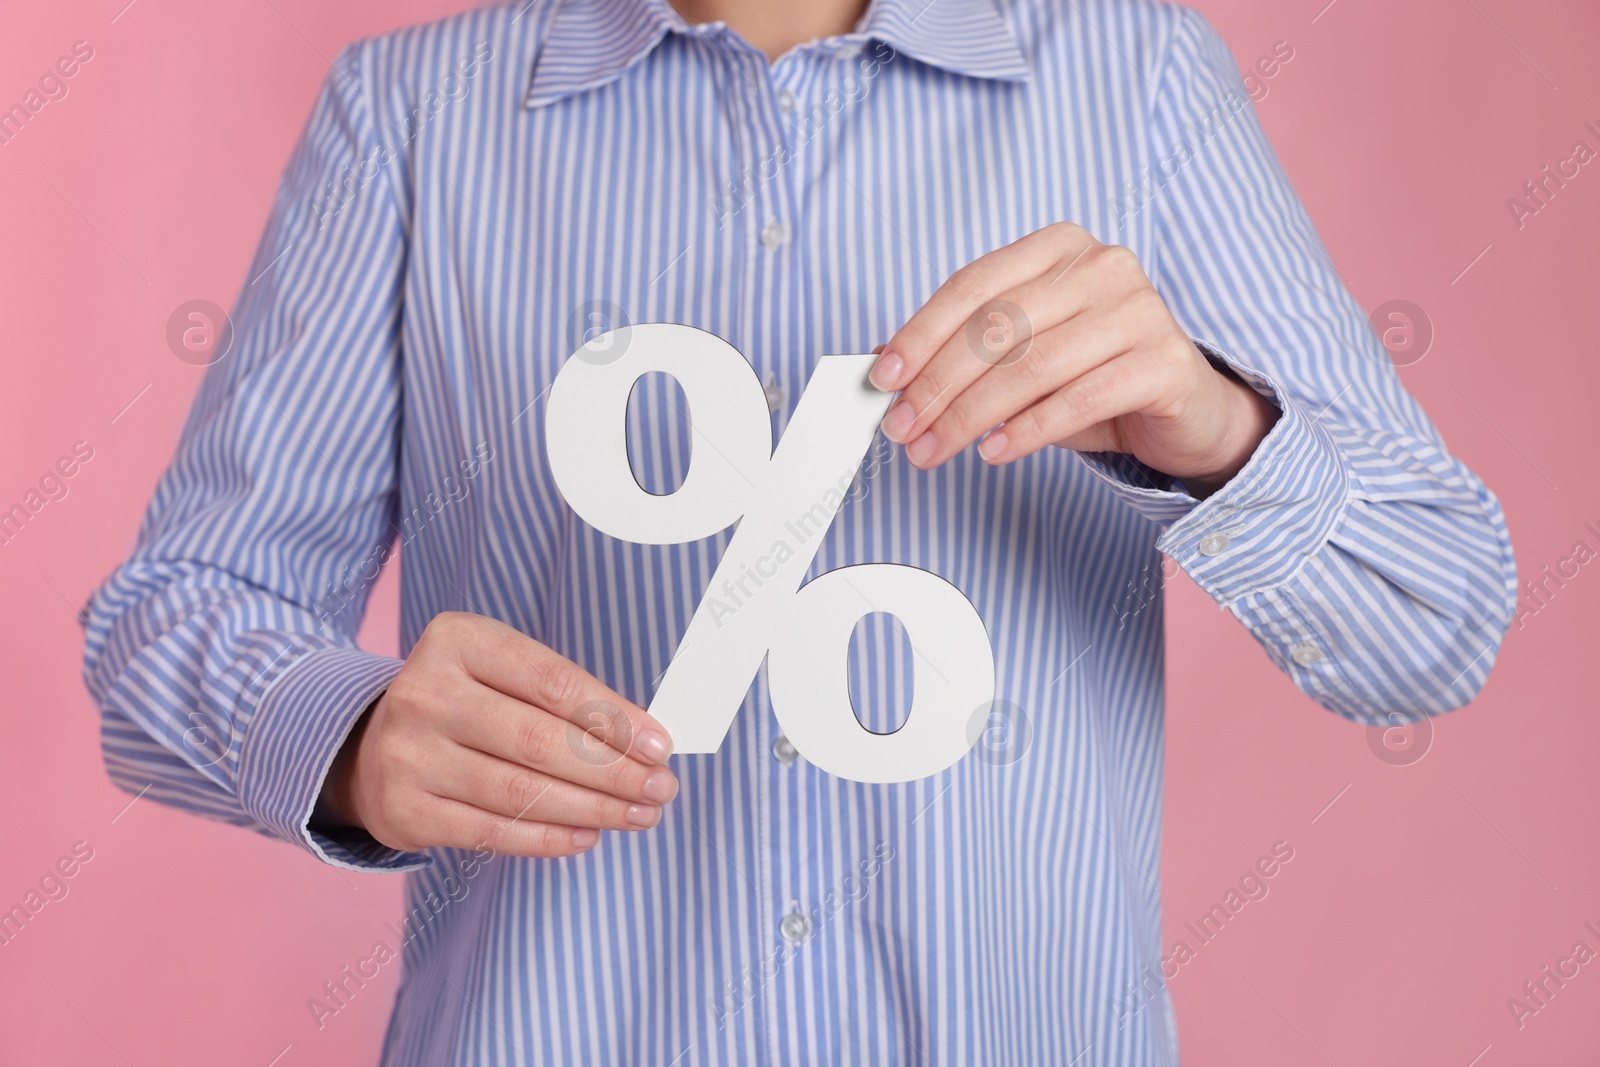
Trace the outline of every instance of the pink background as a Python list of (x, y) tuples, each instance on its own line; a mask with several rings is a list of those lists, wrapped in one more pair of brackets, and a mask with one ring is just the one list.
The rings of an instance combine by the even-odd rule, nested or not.
[[(11, 507), (80, 439), (95, 456), (0, 555), (7, 736), (0, 748), (0, 911), (13, 905), (79, 840), (94, 848), (63, 900), (48, 905), (0, 955), (0, 1063), (341, 1065), (374, 1061), (393, 996), (394, 969), (318, 1031), (305, 1002), (399, 912), (399, 879), (342, 874), (282, 845), (129, 798), (109, 786), (99, 761), (97, 716), (80, 683), (76, 606), (124, 555), (202, 374), (169, 352), (164, 326), (176, 305), (201, 296), (228, 306), (239, 289), (281, 169), (331, 58), (343, 43), (465, 6), (445, 0), (135, 0), (58, 0), (10, 7), (0, 21), (0, 104), (17, 99), (78, 39), (96, 55), (0, 154), (0, 316), (7, 374), (0, 395), (0, 512)], [(1280, 839), (1295, 847), (1294, 861), (1172, 981), (1187, 1065), (1592, 1065), (1600, 1053), (1600, 961), (1589, 965), (1519, 1030), (1505, 1002), (1581, 938), (1600, 951), (1600, 857), (1594, 638), (1600, 631), (1600, 564), (1584, 566), (1513, 634), (1481, 700), (1441, 721), (1422, 761), (1397, 767), (1375, 757), (1365, 731), (1314, 707), (1183, 577), (1171, 584), (1169, 789), (1164, 867), (1168, 944)], [(1518, 4), (1503, 0), (1339, 0), (1319, 14), (1320, 1), (1212, 0), (1201, 3), (1246, 66), (1286, 39), (1296, 54), (1270, 81), (1259, 112), (1334, 256), (1364, 307), (1403, 297), (1425, 307), (1437, 332), (1431, 353), (1402, 372), (1453, 446), (1504, 499), (1524, 580), (1570, 556), (1578, 539), (1600, 551), (1600, 469), (1594, 460), (1600, 163), (1590, 164), (1519, 230), (1505, 204), (1524, 184), (1600, 126), (1600, 11), (1578, 0)], [(395, 648), (393, 575), (381, 584), (364, 637), (370, 648)]]

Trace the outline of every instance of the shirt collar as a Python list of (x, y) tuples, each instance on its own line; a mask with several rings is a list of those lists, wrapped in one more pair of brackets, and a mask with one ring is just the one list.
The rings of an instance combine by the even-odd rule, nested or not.
[[(550, 0), (556, 4), (534, 65), (525, 104), (532, 108), (612, 82), (651, 52), (669, 32), (695, 36), (715, 31), (715, 26), (690, 25), (666, 0)], [(852, 34), (835, 39), (842, 47), (878, 39), (916, 60), (963, 76), (1022, 82), (1029, 68), (1012, 32), (992, 0), (873, 0)]]
[(873, 0), (857, 28), (857, 33), (884, 42), (919, 61), (951, 72), (975, 78), (1012, 81), (1026, 81), (1029, 68), (1012, 31), (997, 8), (995, 0)]

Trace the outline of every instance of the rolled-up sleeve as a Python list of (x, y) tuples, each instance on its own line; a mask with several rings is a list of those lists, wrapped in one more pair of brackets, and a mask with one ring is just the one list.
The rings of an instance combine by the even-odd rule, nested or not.
[(1340, 715), (1368, 724), (1414, 719), (1460, 707), (1481, 691), (1515, 610), (1515, 568), (1505, 519), (1498, 501), (1476, 476), (1447, 451), (1438, 433), (1400, 382), (1366, 316), (1346, 290), (1264, 135), (1224, 43), (1199, 16), (1181, 8), (1152, 113), (1152, 178), (1136, 206), (1156, 213), (1157, 250), (1146, 268), (1176, 317), (1206, 355), (1270, 399), (1283, 413), (1242, 470), (1219, 491), (1201, 501), (1125, 457), (1093, 454), (1084, 458), (1128, 503), (1165, 528), (1157, 543), (1223, 608), (1237, 617), (1305, 693)]
[(351, 46), (336, 60), (280, 186), (268, 226), (233, 317), (233, 344), (207, 372), (171, 464), (157, 487), (132, 555), (94, 595), (86, 612), (85, 680), (102, 714), (103, 754), (112, 779), (124, 789), (298, 844), (326, 862), (365, 869), (406, 869), (427, 861), (387, 849), (360, 832), (330, 836), (309, 829), (313, 806), (334, 756), (358, 718), (399, 671), (400, 662), (357, 649), (355, 638), (370, 589), (393, 543), (400, 397), (400, 315), (406, 233), (367, 101), (361, 46)]

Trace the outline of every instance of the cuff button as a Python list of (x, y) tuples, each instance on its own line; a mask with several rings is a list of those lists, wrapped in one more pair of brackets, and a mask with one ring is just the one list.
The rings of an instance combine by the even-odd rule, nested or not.
[(1293, 646), (1290, 653), (1292, 659), (1299, 665), (1308, 667), (1320, 662), (1323, 658), (1323, 652), (1314, 645), (1306, 643)]

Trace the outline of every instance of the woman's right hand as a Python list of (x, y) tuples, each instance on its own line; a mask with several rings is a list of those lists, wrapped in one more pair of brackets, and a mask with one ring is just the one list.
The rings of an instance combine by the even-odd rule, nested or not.
[(474, 614), (451, 612), (433, 618), (390, 687), (357, 724), (333, 763), (318, 804), (318, 823), (360, 827), (385, 846), (408, 852), (438, 845), (545, 859), (573, 855), (593, 847), (601, 830), (639, 830), (654, 827), (678, 790), (678, 780), (664, 764), (673, 744), (665, 729), (642, 709), (620, 696), (573, 662), (499, 621)]

